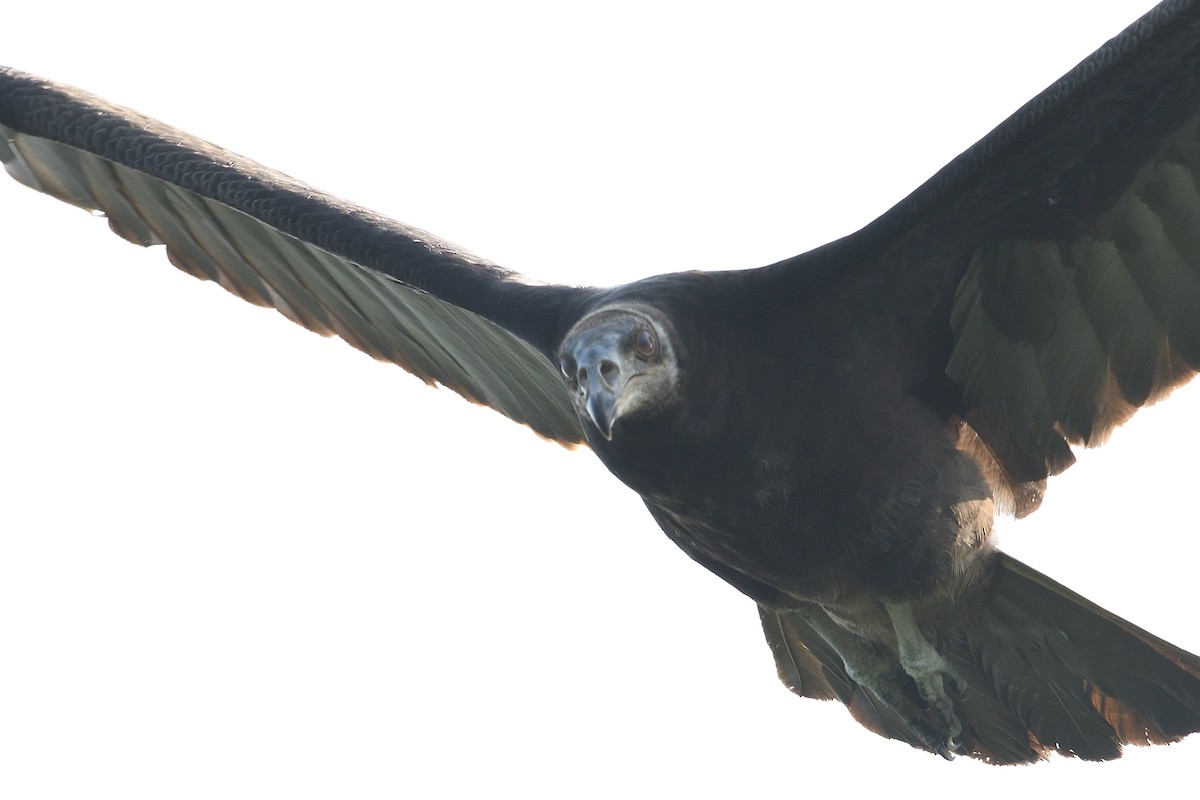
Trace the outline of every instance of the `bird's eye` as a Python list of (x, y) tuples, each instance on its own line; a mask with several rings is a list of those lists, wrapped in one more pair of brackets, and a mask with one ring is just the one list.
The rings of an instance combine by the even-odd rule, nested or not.
[(654, 335), (652, 331), (646, 328), (641, 328), (636, 332), (633, 343), (636, 353), (643, 358), (649, 358), (655, 355), (657, 348), (657, 343)]
[(561, 355), (559, 361), (559, 367), (562, 374), (566, 379), (574, 379), (576, 372), (576, 365), (574, 360), (571, 356), (565, 355)]

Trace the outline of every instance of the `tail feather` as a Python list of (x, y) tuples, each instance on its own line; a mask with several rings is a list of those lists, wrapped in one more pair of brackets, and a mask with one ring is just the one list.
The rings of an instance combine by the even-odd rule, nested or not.
[(965, 658), (956, 650), (945, 654), (967, 686), (965, 697), (957, 703), (966, 738), (971, 744), (971, 755), (990, 763), (1019, 764), (1035, 762), (1045, 757), (1045, 749), (1030, 737), (1028, 727), (1019, 720), (1009, 703), (997, 696), (993, 681), (980, 667), (977, 661)]
[(1091, 704), (1086, 688), (1086, 680), (1072, 671), (1052, 654), (1041, 649), (1046, 643), (1040, 632), (1032, 636), (1028, 630), (1010, 628), (990, 621), (985, 626), (973, 625), (967, 631), (966, 644), (979, 667), (990, 680), (996, 697), (1002, 701), (1040, 747), (1050, 747), (1064, 753), (1094, 760), (1112, 759), (1120, 756), (1120, 742), (1113, 729)]
[(878, 735), (906, 742), (920, 748), (919, 738), (889, 708), (850, 678), (839, 654), (798, 614), (779, 612), (760, 605), (759, 610), (764, 632), (775, 657), (780, 679), (792, 691), (800, 696), (825, 700), (837, 699), (847, 706), (855, 720)]
[(768, 643), (773, 652), (782, 682), (790, 689), (801, 696), (824, 700), (838, 699), (848, 706), (855, 687), (854, 682), (847, 676), (836, 654), (799, 615), (777, 613), (760, 605), (760, 617)]
[(1040, 650), (1075, 673), (1091, 707), (1108, 722), (1123, 743), (1150, 744), (1172, 742), (1200, 729), (1200, 660), (1103, 609), (1012, 558), (1003, 555), (993, 601), (988, 603), (975, 629), (984, 624), (988, 630), (1015, 630), (1023, 638), (1013, 646), (1025, 646), (1032, 637), (1037, 641)]
[[(962, 625), (933, 625), (941, 653), (952, 663), (967, 686), (966, 696), (955, 705), (974, 757), (993, 763), (1026, 763), (1045, 758), (1050, 751), (1094, 761), (1120, 757), (1122, 745), (1168, 744), (1200, 729), (1200, 659), (1119, 618), (1014, 559), (998, 553), (995, 580), (978, 590), (983, 596), (965, 600), (979, 611)], [(760, 614), (783, 681), (798, 695), (842, 701), (860, 723), (881, 735), (921, 747), (919, 737), (900, 718), (853, 681), (838, 654), (797, 613), (760, 607)]]

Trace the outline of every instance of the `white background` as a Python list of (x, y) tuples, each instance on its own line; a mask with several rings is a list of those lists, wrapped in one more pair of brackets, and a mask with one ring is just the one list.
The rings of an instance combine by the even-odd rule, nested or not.
[[(173, 270), (159, 250), (142, 251), (109, 234), (102, 220), (0, 181), (0, 796), (8, 797), (801, 796), (817, 791), (1009, 794), (1016, 792), (1147, 792), (1194, 778), (1200, 742), (1134, 752), (1116, 765), (1052, 764), (1007, 771), (924, 755), (861, 730), (840, 706), (795, 699), (778, 682), (751, 603), (690, 562), (662, 537), (640, 504), (585, 451), (569, 452), (498, 416)], [(986, 17), (950, 3), (732, 5), (398, 3), (382, 14), (378, 4), (123, 3), (6, 8), (0, 24), (0, 62), (87, 88), (543, 280), (610, 284), (669, 269), (756, 267), (813, 247), (864, 225), (1143, 11), (1147, 2), (989, 3)], [(1198, 554), (1193, 454), (1200, 439), (1200, 395), (1185, 391), (1137, 419), (1052, 485), (1044, 509), (1028, 521), (1001, 523), (1002, 546), (1102, 604), (1192, 651), (1200, 651), (1193, 587)]]

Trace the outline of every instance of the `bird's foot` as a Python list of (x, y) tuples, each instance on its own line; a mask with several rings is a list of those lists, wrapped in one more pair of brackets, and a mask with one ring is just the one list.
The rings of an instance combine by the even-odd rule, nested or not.
[[(825, 608), (815, 605), (796, 610), (841, 657), (848, 676), (898, 717), (909, 733), (904, 738), (947, 759), (967, 750), (962, 733), (962, 726), (953, 708), (953, 700), (948, 693), (958, 694), (963, 684), (945, 661), (928, 642), (918, 652), (924, 659), (913, 657), (912, 648), (907, 648), (908, 662), (889, 646), (854, 632), (843, 623), (837, 622)], [(904, 611), (900, 609), (897, 614), (903, 617)]]
[(916, 686), (918, 695), (925, 705), (931, 723), (924, 732), (914, 726), (923, 736), (933, 734), (935, 738), (925, 743), (948, 760), (963, 748), (962, 725), (954, 709), (954, 699), (964, 699), (966, 689), (965, 684), (957, 673), (921, 632), (909, 603), (885, 604), (897, 637), (900, 665)]
[(924, 748), (949, 760), (965, 750), (961, 724), (953, 710), (953, 704), (946, 695), (942, 673), (931, 675), (928, 681), (917, 680), (898, 665), (893, 654), (890, 659), (872, 658), (846, 663), (847, 672), (854, 681), (867, 690), (897, 715), (916, 737)]
[(918, 694), (927, 707), (938, 737), (934, 749), (949, 760), (962, 748), (962, 725), (955, 712), (952, 694), (959, 699), (963, 697), (962, 682), (951, 668), (939, 654), (936, 659), (924, 659), (914, 662), (901, 661), (903, 668), (916, 685)]

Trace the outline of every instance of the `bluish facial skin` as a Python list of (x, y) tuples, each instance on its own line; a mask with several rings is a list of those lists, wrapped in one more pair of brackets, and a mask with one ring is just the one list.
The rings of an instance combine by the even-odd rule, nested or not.
[(661, 328), (641, 308), (618, 306), (593, 313), (577, 324), (567, 336), (560, 350), (559, 365), (581, 419), (591, 424), (604, 440), (612, 441), (614, 426), (622, 416), (655, 403), (656, 399), (669, 393), (675, 377), (675, 365), (669, 343), (665, 342)]

